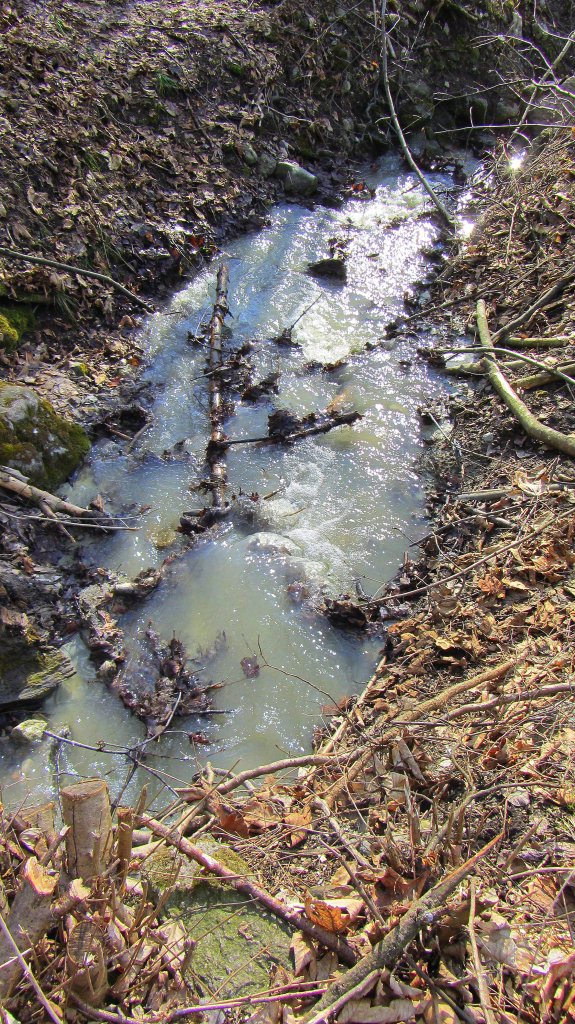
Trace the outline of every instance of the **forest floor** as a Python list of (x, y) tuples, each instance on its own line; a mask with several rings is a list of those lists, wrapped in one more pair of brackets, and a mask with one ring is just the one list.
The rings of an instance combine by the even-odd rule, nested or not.
[[(365, 691), (335, 708), (310, 757), (221, 780), (207, 772), (181, 795), (178, 829), (164, 830), (139, 807), (128, 825), (137, 827), (133, 851), (115, 840), (115, 858), (98, 877), (73, 891), (69, 887), (70, 838), (43, 830), (36, 814), (2, 815), (0, 951), (7, 961), (4, 919), (21, 950), (36, 945), (26, 983), (14, 990), (9, 1009), (21, 1020), (173, 1021), (192, 1015), (200, 997), (215, 1009), (202, 1012), (272, 1024), (338, 1019), (342, 1024), (383, 1024), (396, 1021), (565, 1022), (575, 1019), (575, 725), (573, 721), (575, 594), (575, 472), (572, 457), (529, 438), (492, 388), (478, 352), (445, 408), (427, 411), (442, 426), (426, 461), (433, 470), (432, 527), (417, 556), (407, 557), (398, 577), (369, 601), (351, 601), (365, 621), (388, 624), (381, 662)], [(16, 21), (21, 5), (8, 3), (3, 10), (10, 46), (23, 46), (21, 94), (13, 94), (16, 136), (0, 198), (4, 246), (30, 250), (38, 237), (61, 262), (86, 261), (149, 299), (200, 263), (233, 227), (257, 225), (281, 189), (275, 179), (253, 174), (245, 158), (255, 139), (250, 121), (218, 111), (236, 85), (243, 97), (247, 65), (255, 94), (266, 96), (278, 73), (269, 32), (254, 38), (250, 8), (224, 4), (216, 27), (208, 4), (194, 14), (197, 80), (185, 87), (216, 104), (211, 116), (180, 94), (190, 60), (169, 53), (162, 69), (146, 67), (152, 43), (141, 5), (90, 5), (102, 21), (103, 48), (77, 48), (77, 65), (65, 74), (53, 40), (68, 54), (80, 4), (44, 5), (35, 9), (35, 60)], [(519, 168), (512, 166), (505, 144), (496, 149), (480, 203), (481, 217), (469, 240), (456, 246), (426, 308), (394, 326), (399, 335), (420, 318), (440, 327), (441, 349), (421, 355), (443, 365), (469, 331), (477, 342), (477, 301), (485, 301), (490, 331), (505, 350), (497, 356), (508, 379), (540, 422), (569, 438), (574, 428), (575, 310), (575, 142), (571, 126), (548, 131)], [(251, 996), (230, 1007), (215, 992), (189, 991), (190, 944), (142, 884), (140, 863), (151, 855), (150, 837), (179, 847), (183, 858), (203, 858), (206, 872), (219, 873), (193, 836), (208, 831), (240, 854), (246, 869), (233, 869), (227, 883), (261, 903), (260, 885), (273, 895), (274, 913), (296, 925), (290, 968), (275, 966), (260, 1005)], [(74, 275), (3, 266), (6, 290), (49, 300), (50, 310), (24, 347), (3, 356), (5, 378), (39, 384), (60, 408), (101, 419), (101, 393), (116, 390), (141, 359), (131, 340), (139, 315), (128, 299)], [(80, 73), (91, 60), (110, 85), (92, 100), (99, 115), (87, 124), (81, 182), (75, 141), (65, 148), (68, 110), (91, 80)], [(39, 549), (29, 527), (3, 538), (3, 556), (21, 570)], [(111, 194), (108, 175), (125, 162), (132, 168), (128, 188), (138, 197), (127, 211)], [(23, 906), (29, 885), (44, 901), (43, 929), (31, 940)], [(326, 197), (345, 182), (345, 164), (326, 153), (319, 173)], [(74, 962), (65, 941), (80, 922), (92, 929), (88, 961)], [(190, 46), (182, 9), (150, 4), (158, 18), (170, 16), (174, 46)], [(48, 94), (60, 133), (58, 152), (48, 152), (49, 127), (32, 100)], [(145, 92), (149, 125), (124, 131), (131, 102), (140, 109)], [(326, 135), (322, 102), (309, 87), (307, 116)], [(37, 145), (43, 158), (22, 178), (22, 155)], [(278, 136), (272, 128), (255, 157), (278, 154)], [(93, 996), (99, 956), (107, 961), (106, 982), (98, 999)], [(186, 118), (192, 156), (174, 146)], [(347, 110), (332, 125), (337, 136), (355, 131), (341, 124)], [(63, 206), (52, 203), (56, 177)], [(167, 173), (164, 208), (157, 203)], [(372, 69), (363, 67), (367, 96)], [(62, 318), (71, 305), (76, 322)], [(72, 363), (86, 367), (74, 378)]]

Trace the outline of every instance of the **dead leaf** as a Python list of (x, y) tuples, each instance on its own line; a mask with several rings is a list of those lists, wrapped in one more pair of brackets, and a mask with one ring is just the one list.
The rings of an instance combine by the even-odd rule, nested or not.
[(308, 965), (316, 963), (316, 957), (315, 950), (310, 940), (300, 930), (293, 934), (290, 950), (293, 954), (295, 973), (296, 976), (300, 976)]
[(289, 845), (293, 848), (305, 842), (312, 819), (311, 809), (308, 806), (301, 811), (294, 811), (285, 815), (284, 820), (285, 824), (291, 827), (288, 839)]
[(330, 932), (338, 934), (347, 931), (352, 923), (358, 918), (364, 907), (363, 901), (358, 899), (350, 898), (343, 900), (333, 900), (325, 901), (309, 898), (305, 901), (305, 913), (309, 920)]
[(256, 657), (249, 657), (245, 656), (240, 662), (243, 673), (246, 678), (254, 678), (259, 676), (260, 672), (260, 667)]
[(337, 1018), (340, 1024), (397, 1024), (414, 1019), (423, 1009), (423, 1003), (417, 1003), (407, 999), (394, 999), (386, 1006), (372, 1006), (367, 998), (359, 1000), (350, 1000), (343, 1009)]

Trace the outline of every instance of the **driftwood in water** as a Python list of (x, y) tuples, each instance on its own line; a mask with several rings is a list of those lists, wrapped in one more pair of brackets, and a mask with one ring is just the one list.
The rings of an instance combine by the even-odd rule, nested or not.
[(363, 417), (356, 410), (343, 413), (315, 412), (310, 413), (303, 418), (299, 418), (287, 410), (278, 409), (268, 417), (268, 435), (259, 437), (224, 440), (218, 443), (218, 447), (227, 447), (253, 443), (258, 444), (284, 443), (291, 444), (300, 439), (329, 432), (336, 427), (343, 425), (350, 425)]
[(183, 643), (174, 636), (167, 645), (163, 645), (158, 635), (149, 627), (145, 633), (155, 664), (151, 664), (146, 660), (144, 669), (147, 679), (147, 684), (134, 685), (134, 680), (142, 674), (134, 671), (133, 663), (121, 670), (113, 685), (125, 706), (146, 724), (148, 737), (156, 738), (163, 733), (175, 716), (182, 716), (214, 713), (210, 707), (208, 693), (216, 684), (202, 686), (197, 676), (189, 667), (189, 657)]
[(223, 429), (224, 405), (222, 397), (221, 374), (223, 368), (222, 351), (222, 330), (228, 309), (227, 296), (229, 273), (227, 264), (223, 264), (218, 271), (216, 297), (209, 329), (210, 356), (209, 361), (210, 385), (209, 390), (210, 412), (210, 443), (207, 450), (207, 460), (210, 472), (210, 483), (212, 491), (212, 507), (223, 508), (225, 504), (226, 470), (225, 448), (222, 444), (224, 433)]

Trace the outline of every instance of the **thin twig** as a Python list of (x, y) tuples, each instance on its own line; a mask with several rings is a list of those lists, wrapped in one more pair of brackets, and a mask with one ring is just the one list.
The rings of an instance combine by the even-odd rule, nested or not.
[(90, 277), (110, 285), (117, 290), (131, 299), (150, 312), (152, 308), (146, 301), (107, 275), (61, 262), (25, 253), (5, 247), (0, 247), (0, 255), (39, 265), (42, 265), (61, 270), (83, 277)]

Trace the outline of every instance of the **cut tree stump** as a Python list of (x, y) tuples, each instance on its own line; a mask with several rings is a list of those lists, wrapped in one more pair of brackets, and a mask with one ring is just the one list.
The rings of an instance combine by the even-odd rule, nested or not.
[(72, 877), (87, 880), (102, 874), (108, 865), (111, 857), (113, 840), (109, 793), (107, 784), (104, 780), (93, 779), (61, 789), (61, 794), (63, 819), (69, 830), (66, 836), (66, 846), (68, 862), (68, 872)]

